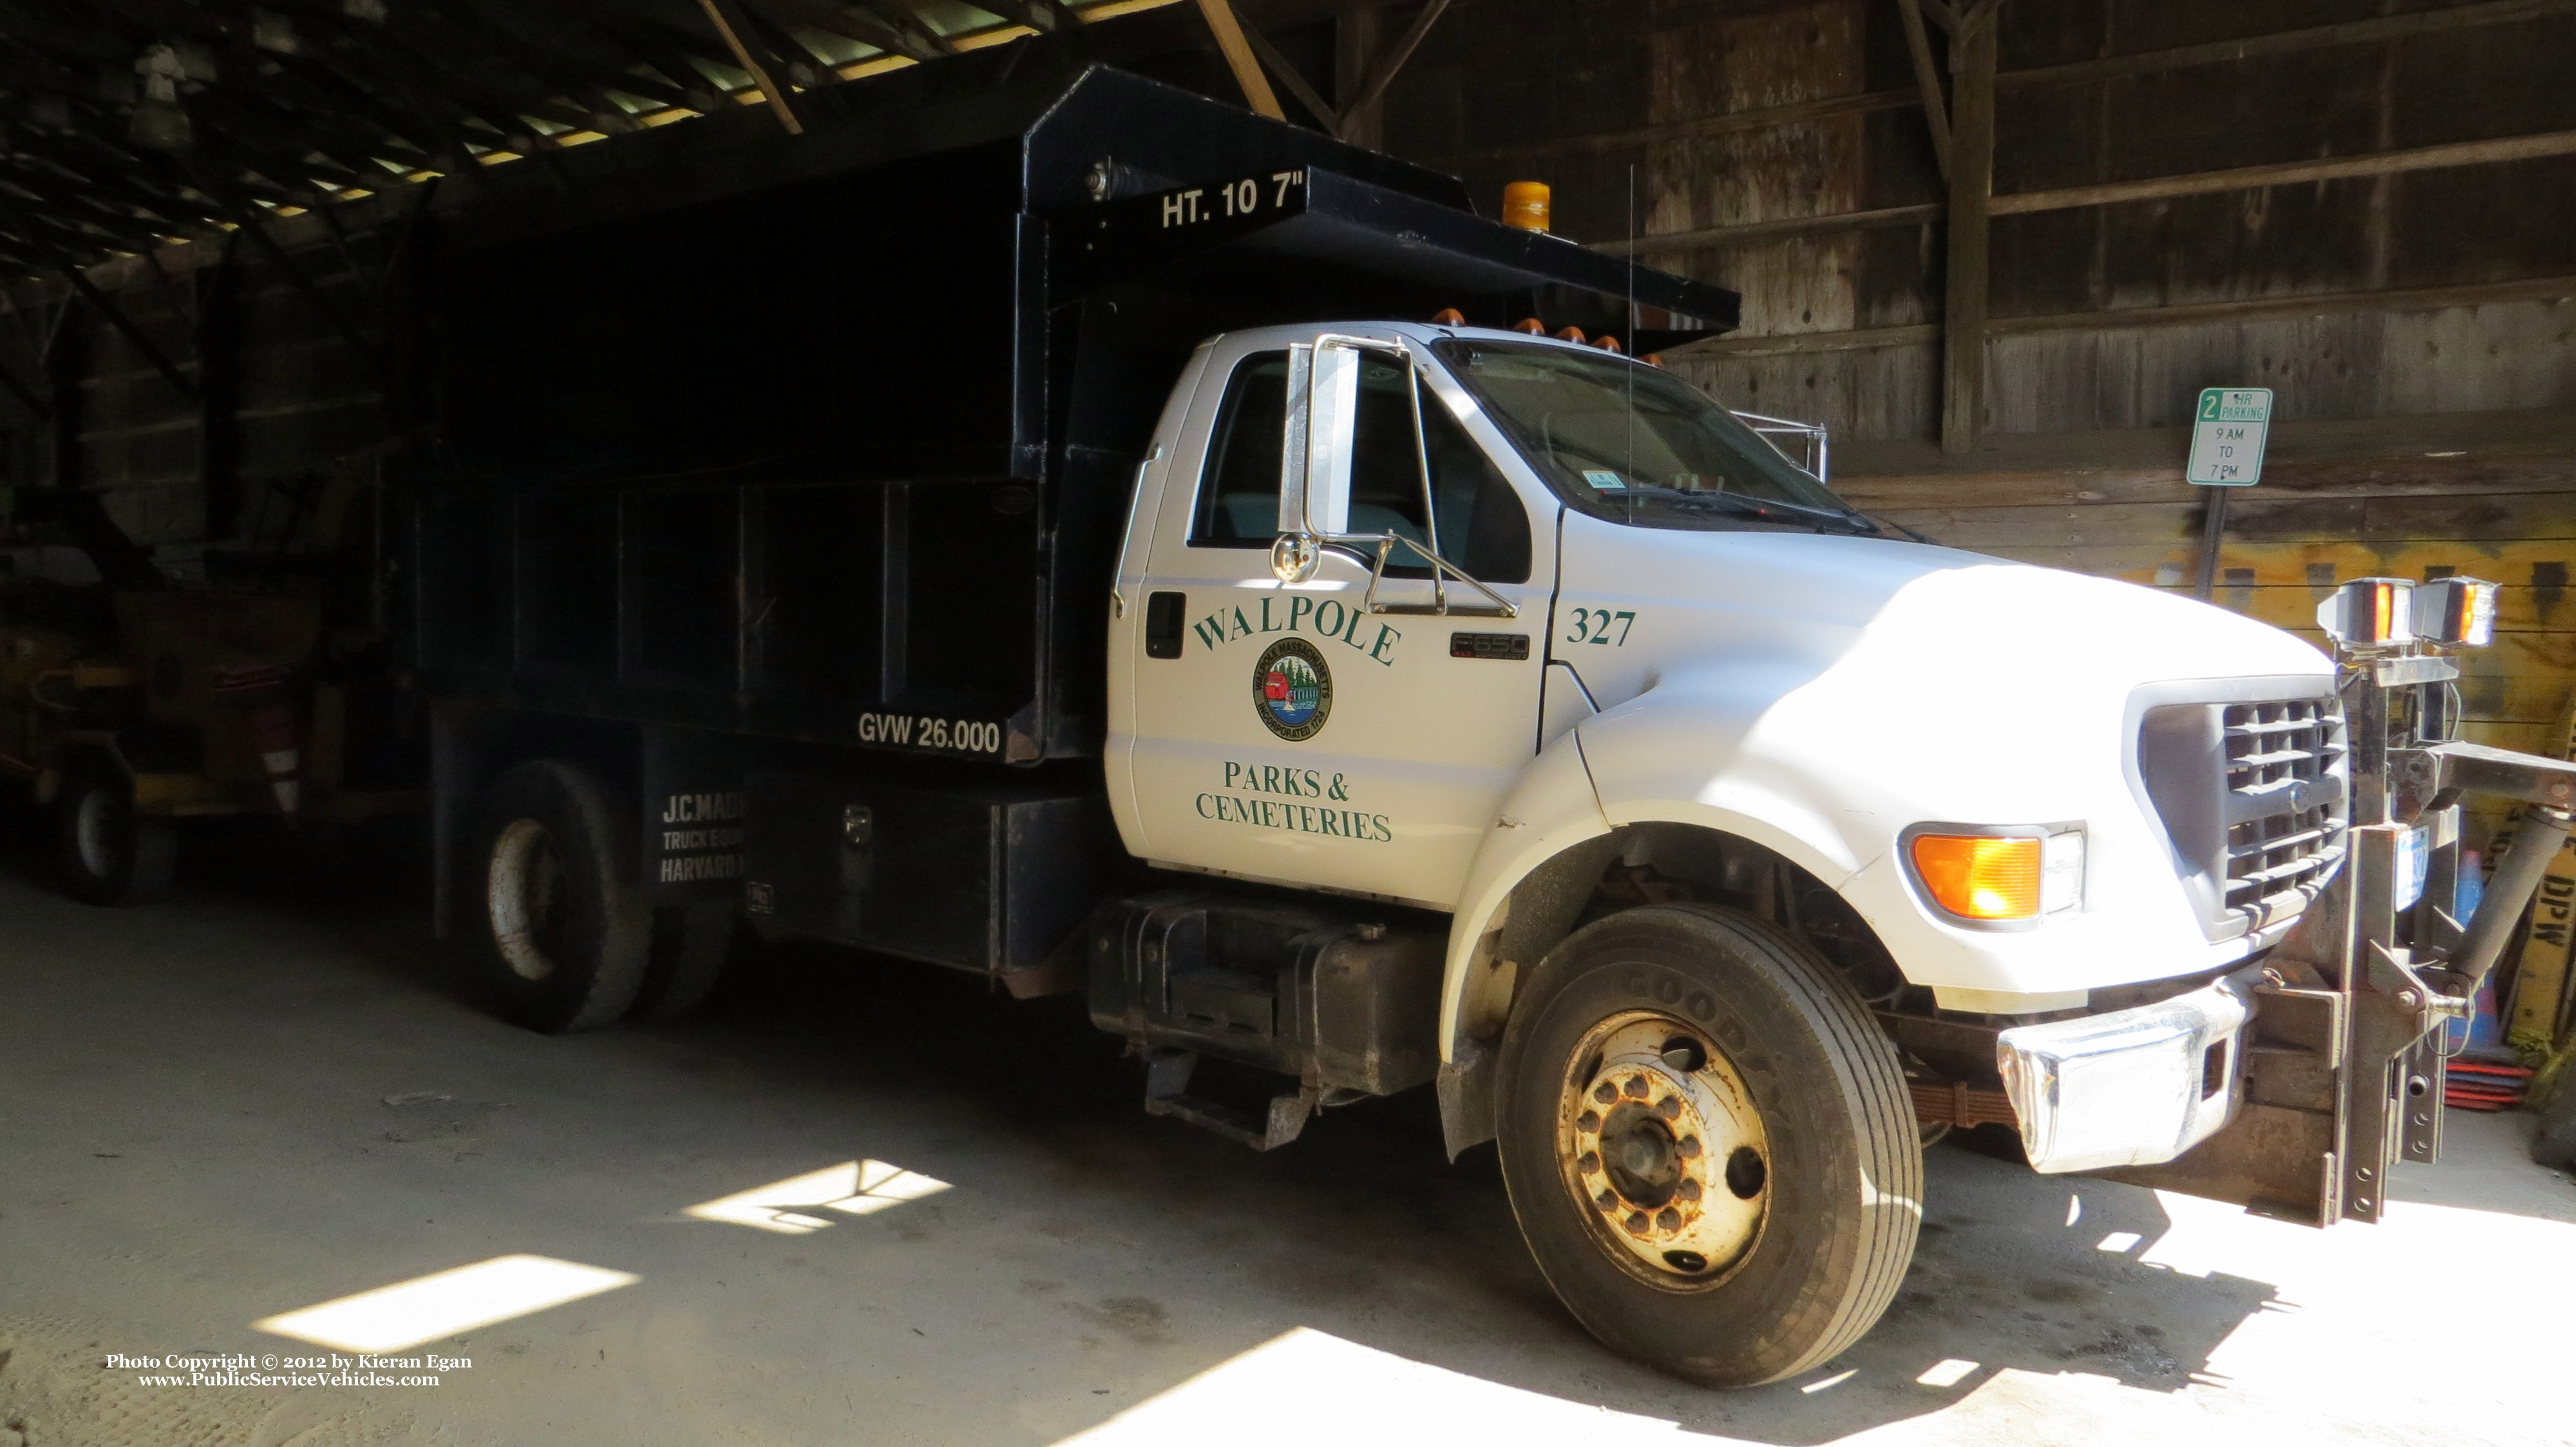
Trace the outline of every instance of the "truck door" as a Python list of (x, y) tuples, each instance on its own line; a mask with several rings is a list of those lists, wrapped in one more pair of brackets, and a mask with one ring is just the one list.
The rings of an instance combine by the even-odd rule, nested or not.
[[(1367, 602), (1373, 552), (1330, 546), (1308, 579), (1286, 583), (1274, 574), (1291, 336), (1277, 331), (1221, 340), (1209, 358), (1156, 500), (1142, 499), (1128, 569), (1120, 584), (1130, 624), (1119, 631), (1130, 736), (1112, 739), (1112, 769), (1127, 765), (1128, 788), (1115, 788), (1131, 848), (1157, 862), (1285, 883), (1319, 886), (1450, 908), (1500, 803), (1535, 753), (1552, 557), (1553, 500), (1528, 476), (1515, 482), (1493, 458), (1510, 454), (1456, 384), (1384, 353), (1366, 356), (1352, 436), (1351, 533), (1391, 532), (1422, 540), (1519, 609), (1515, 617), (1373, 611)], [(1434, 600), (1429, 568), (1400, 548), (1378, 589), (1378, 603), (1421, 607)], [(1484, 596), (1451, 580), (1444, 589), (1452, 604), (1491, 605)], [(1422, 445), (1417, 446), (1413, 389), (1419, 388)]]

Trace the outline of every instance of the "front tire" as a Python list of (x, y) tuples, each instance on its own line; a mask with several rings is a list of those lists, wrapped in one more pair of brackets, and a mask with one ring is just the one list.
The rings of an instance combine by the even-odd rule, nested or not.
[(1608, 1346), (1701, 1383), (1738, 1388), (1777, 1381), (1827, 1362), (1863, 1336), (1889, 1305), (1910, 1261), (1920, 1220), (1922, 1150), (1897, 1054), (1855, 993), (1813, 949), (1776, 925), (1732, 910), (1681, 904), (1628, 909), (1579, 930), (1546, 958), (1515, 1005), (1502, 1042), (1499, 1151), (1508, 1194), (1533, 1256), (1567, 1308)]
[(76, 767), (65, 780), (55, 801), (57, 857), (66, 885), (74, 896), (93, 905), (116, 907), (146, 903), (166, 892), (176, 874), (176, 831), (170, 820), (137, 813), (130, 778), (100, 763)]
[(553, 761), (535, 761), (516, 766), (495, 779), (479, 801), (472, 874), (484, 908), (479, 957), (481, 983), (497, 1014), (529, 1029), (557, 1034), (603, 1026), (619, 1018), (632, 1004), (645, 977), (652, 915), (634, 878), (632, 829), (624, 828), (607, 790), (590, 773)]

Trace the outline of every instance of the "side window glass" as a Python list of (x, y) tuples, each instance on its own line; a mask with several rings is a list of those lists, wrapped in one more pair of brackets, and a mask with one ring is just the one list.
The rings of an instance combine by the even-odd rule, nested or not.
[(1284, 350), (1251, 354), (1237, 365), (1221, 405), (1210, 441), (1188, 541), (1202, 547), (1269, 548), (1276, 535), (1284, 444), (1287, 355)]
[[(1253, 353), (1238, 364), (1219, 409), (1188, 538), (1193, 546), (1268, 548), (1275, 537), (1285, 421), (1286, 352)], [(1422, 440), (1428, 447), (1432, 499), (1444, 556), (1472, 576), (1488, 582), (1526, 582), (1530, 570), (1531, 536), (1524, 506), (1485, 454), (1426, 387), (1422, 391)], [(1364, 363), (1354, 441), (1351, 531), (1363, 534), (1391, 533), (1427, 544), (1422, 476), (1408, 384), (1421, 385), (1399, 361), (1372, 357)], [(1412, 553), (1399, 551), (1390, 561), (1390, 576), (1427, 576), (1431, 570)]]
[[(1398, 362), (1371, 357), (1364, 365), (1355, 433), (1351, 529), (1355, 534), (1389, 533), (1428, 543), (1423, 514), (1423, 476), (1407, 382), (1420, 389), (1421, 440), (1427, 459), (1441, 555), (1469, 575), (1485, 582), (1516, 583), (1529, 579), (1531, 541), (1526, 509), (1493, 464), (1434, 394)], [(1415, 554), (1400, 550), (1389, 558), (1388, 576), (1427, 577), (1432, 570)]]

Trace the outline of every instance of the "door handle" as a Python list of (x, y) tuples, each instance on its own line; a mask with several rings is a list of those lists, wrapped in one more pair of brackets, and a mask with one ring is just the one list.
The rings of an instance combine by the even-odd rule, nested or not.
[(1186, 595), (1178, 591), (1157, 591), (1149, 594), (1144, 628), (1145, 652), (1148, 658), (1176, 659), (1182, 656), (1186, 605)]

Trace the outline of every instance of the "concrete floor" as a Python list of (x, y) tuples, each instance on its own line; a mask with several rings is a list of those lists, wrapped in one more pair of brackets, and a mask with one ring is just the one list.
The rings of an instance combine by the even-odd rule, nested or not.
[[(1983, 1443), (2567, 1442), (2575, 1433), (2576, 1185), (2523, 1159), (2525, 1119), (2450, 1114), (2450, 1164), (2406, 1171), (2390, 1222), (2318, 1232), (2120, 1185), (2040, 1177), (1952, 1146), (1933, 1151), (1923, 1248), (1896, 1311), (1845, 1358), (1799, 1382), (1742, 1394), (1699, 1391), (1613, 1358), (1567, 1321), (1521, 1252), (1488, 1150), (1445, 1165), (1428, 1101), (1401, 1098), (1329, 1114), (1295, 1147), (1267, 1157), (1138, 1112), (1139, 1076), (1068, 1002), (997, 1002), (967, 979), (856, 956), (759, 950), (704, 1017), (674, 1026), (542, 1039), (483, 1018), (454, 993), (391, 858), (338, 855), (324, 867), (243, 836), (199, 838), (179, 897), (144, 911), (97, 912), (48, 892), (14, 821), (1, 825), (0, 968), (0, 1444), (1041, 1444), (1673, 1441)], [(631, 1283), (426, 1346), (472, 1363), (409, 1387), (146, 1387), (106, 1356), (315, 1351), (252, 1322), (428, 1274), (524, 1254), (632, 1275)], [(950, 1187), (876, 1209), (685, 1209), (861, 1160), (895, 1165)]]

